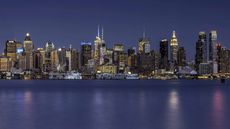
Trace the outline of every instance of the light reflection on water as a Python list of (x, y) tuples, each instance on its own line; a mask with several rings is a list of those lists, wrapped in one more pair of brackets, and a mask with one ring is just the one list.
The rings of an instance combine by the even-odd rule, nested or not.
[(224, 97), (222, 92), (218, 87), (214, 93), (213, 100), (213, 113), (212, 111), (213, 115), (213, 127), (217, 129), (220, 127), (222, 127), (223, 129), (224, 125), (223, 127), (224, 115), (225, 115), (224, 112), (225, 109), (224, 104)]
[(180, 101), (180, 97), (177, 90), (174, 89), (169, 92), (168, 103), (168, 111), (166, 112), (167, 116), (167, 119), (166, 124), (168, 129), (183, 129), (183, 119), (181, 117)]
[[(192, 82), (181, 82), (179, 81), (161, 82), (150, 81), (134, 82), (132, 87), (126, 87), (127, 82), (123, 83), (118, 81), (113, 82), (113, 81), (100, 82), (96, 84), (89, 82), (87, 88), (87, 80), (83, 87), (74, 87), (64, 88), (60, 87), (44, 88), (37, 88), (36, 85), (32, 88), (28, 83), (37, 84), (33, 82), (26, 83), (30, 86), (26, 87), (22, 82), (23, 88), (0, 88), (0, 129), (26, 129), (24, 128), (35, 129), (39, 128), (46, 129), (80, 128), (83, 129), (93, 128), (98, 129), (113, 129), (124, 128), (141, 129), (139, 128), (150, 129), (154, 128), (161, 129), (193, 129), (194, 126), (196, 129), (210, 128), (208, 129), (229, 129), (230, 124), (226, 121), (230, 119), (230, 113), (228, 110), (230, 106), (230, 101), (227, 100), (230, 96), (226, 91), (230, 92), (230, 88), (212, 85), (209, 87), (202, 87), (206, 82), (199, 81), (201, 87), (197, 87), (198, 83), (194, 83), (195, 87), (191, 87)], [(61, 84), (72, 85), (77, 85), (73, 82), (69, 83), (67, 82), (57, 81)], [(119, 87), (116, 87), (115, 83), (121, 83)], [(104, 83), (110, 87), (101, 86)], [(208, 85), (213, 84), (209, 82)], [(195, 126), (196, 123), (200, 123)]]

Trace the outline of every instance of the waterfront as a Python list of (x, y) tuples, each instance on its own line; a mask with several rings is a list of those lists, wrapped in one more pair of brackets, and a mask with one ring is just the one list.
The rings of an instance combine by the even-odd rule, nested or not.
[(91, 81), (72, 80), (68, 81), (61, 80), (55, 81), (49, 80), (43, 81), (27, 80), (0, 80), (0, 129), (73, 129), (77, 128), (84, 129), (167, 129), (225, 129), (230, 128), (229, 120), (230, 118), (230, 93), (230, 80), (223, 84), (216, 80), (211, 81), (199, 80), (173, 80), (169, 81), (151, 80), (132, 80), (116, 81), (112, 80), (108, 81), (95, 80)]

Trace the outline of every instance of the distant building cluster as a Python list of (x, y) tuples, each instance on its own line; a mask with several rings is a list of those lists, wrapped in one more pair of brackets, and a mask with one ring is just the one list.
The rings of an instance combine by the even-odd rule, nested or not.
[(82, 42), (79, 50), (75, 49), (71, 46), (68, 48), (56, 48), (54, 42), (48, 41), (43, 48), (39, 48), (35, 49), (32, 39), (29, 33), (27, 33), (23, 42), (12, 40), (7, 40), (5, 44), (4, 54), (1, 55), (0, 60), (0, 72), (2, 76), (5, 73), (11, 73), (11, 77), (14, 74), (19, 73), (24, 77), (37, 78), (46, 78), (51, 73), (65, 73), (74, 71), (82, 74), (85, 78), (90, 79), (94, 78), (96, 74), (137, 74), (141, 77), (150, 77), (168, 75), (210, 75), (230, 73), (230, 50), (221, 46), (217, 39), (217, 31), (211, 31), (208, 38), (205, 32), (200, 32), (196, 44), (196, 52), (194, 61), (186, 61), (186, 51), (184, 47), (180, 46), (175, 31), (173, 31), (171, 39), (162, 39), (159, 43), (159, 50), (155, 50), (151, 49), (151, 44), (149, 39), (143, 33), (143, 37), (139, 39), (137, 47), (131, 47), (127, 49), (125, 48), (123, 43), (115, 43), (112, 48), (108, 47), (104, 38), (104, 32), (98, 28), (98, 34), (94, 40), (94, 44), (90, 42)]

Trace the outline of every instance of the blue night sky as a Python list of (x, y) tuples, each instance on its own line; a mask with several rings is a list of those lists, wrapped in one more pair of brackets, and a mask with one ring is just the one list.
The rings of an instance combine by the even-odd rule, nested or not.
[(204, 31), (208, 32), (214, 29), (218, 31), (218, 40), (226, 47), (230, 48), (229, 42), (230, 40), (230, 18), (229, 14), (230, 10), (229, 6), (230, 2), (226, 0), (212, 0), (208, 1), (192, 0), (188, 1), (184, 0), (118, 0), (114, 1), (104, 0), (39, 0), (35, 1), (31, 0), (9, 0), (0, 2), (0, 32), (1, 52), (3, 51), (5, 40), (15, 39), (22, 41), (26, 32), (29, 32), (36, 47), (43, 47), (48, 40), (54, 41), (56, 47), (68, 46), (70, 44), (79, 49), (80, 43), (82, 41), (93, 42), (97, 33), (97, 26), (99, 24), (104, 26), (104, 36), (107, 43), (110, 47), (115, 43), (120, 42), (124, 43), (126, 47), (137, 45), (138, 38), (142, 37), (142, 33), (145, 27), (147, 37), (149, 37), (151, 41), (151, 48), (158, 49), (160, 40), (164, 38), (170, 38), (173, 30), (176, 30), (180, 45), (185, 46), (189, 58), (193, 58), (195, 51), (195, 43), (197, 39), (199, 31)]

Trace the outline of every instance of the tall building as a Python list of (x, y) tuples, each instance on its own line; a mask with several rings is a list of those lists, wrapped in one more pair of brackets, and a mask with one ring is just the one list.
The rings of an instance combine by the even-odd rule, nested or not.
[(32, 70), (33, 68), (33, 48), (34, 50), (33, 42), (32, 41), (29, 33), (27, 33), (25, 38), (24, 41), (23, 45), (24, 45), (25, 58), (26, 70)]
[(39, 50), (35, 50), (37, 51), (34, 51), (33, 57), (34, 55), (33, 60), (33, 66), (34, 64), (33, 68), (37, 71), (41, 71), (42, 69), (42, 64), (43, 66), (42, 62), (43, 64), (42, 60), (42, 58), (43, 60), (42, 55)]
[(198, 41), (196, 43), (196, 48), (195, 63), (195, 67), (196, 71), (199, 71), (199, 67), (200, 63), (207, 63), (207, 53), (208, 55), (207, 50), (207, 40), (205, 32), (200, 32), (199, 35)]
[(65, 72), (67, 69), (67, 64), (66, 49), (64, 48), (59, 48), (58, 51), (58, 58), (59, 62), (58, 71), (61, 72)]
[(159, 68), (162, 69), (168, 69), (168, 46), (169, 48), (168, 44), (168, 40), (167, 39), (163, 39), (162, 41), (161, 39), (160, 46), (160, 61)]
[(107, 65), (113, 65), (113, 49), (111, 49), (107, 48), (106, 52), (105, 63)]
[(145, 37), (145, 33), (144, 33), (142, 38), (139, 39), (138, 46), (139, 54), (148, 53), (149, 54), (151, 50), (150, 42), (148, 38)]
[(93, 44), (89, 43), (82, 42), (81, 45), (81, 66), (83, 66), (83, 67), (87, 65), (89, 60), (93, 58), (91, 56), (92, 54), (91, 55), (92, 49), (92, 45)]
[(118, 68), (117, 72), (118, 71), (119, 72), (123, 72), (125, 67), (126, 61), (126, 57), (124, 56), (126, 56), (124, 52), (125, 49), (123, 44), (121, 43), (116, 43), (118, 44), (114, 44), (113, 49), (113, 60), (114, 66), (115, 64)]
[(23, 44), (21, 42), (17, 42), (16, 45), (16, 64), (13, 66), (17, 69), (23, 70), (24, 68), (23, 64), (22, 66), (21, 64), (22, 68), (21, 66), (20, 68), (20, 61), (24, 61), (22, 62), (21, 63), (25, 62), (25, 58), (24, 60), (22, 56), (25, 56), (23, 55), (24, 53)]
[(136, 48), (134, 47), (130, 48), (128, 50), (128, 63), (127, 64), (129, 68), (130, 66), (131, 72), (134, 71), (135, 71), (135, 69), (137, 66), (137, 59)]
[(177, 56), (178, 62), (178, 66), (185, 66), (186, 64), (186, 53), (184, 47), (179, 47), (178, 53)]
[(219, 43), (217, 46), (217, 55), (218, 59), (217, 57), (218, 67), (218, 73), (230, 73), (230, 50), (224, 47), (222, 47)]
[(67, 63), (66, 62), (67, 66), (66, 64), (67, 68), (67, 71), (78, 71), (79, 69), (79, 54), (76, 49), (74, 49), (70, 46), (69, 50), (66, 51), (66, 55)]
[(177, 57), (179, 56), (177, 56), (179, 47), (178, 42), (176, 35), (176, 33), (174, 30), (172, 36), (170, 43), (170, 60), (173, 64), (177, 63), (178, 59)]
[(17, 42), (16, 41), (12, 41), (8, 40), (6, 41), (5, 54), (6, 56), (11, 58), (14, 63), (15, 63), (17, 58), (17, 53), (16, 55), (17, 51)]
[(210, 32), (209, 37), (209, 60), (212, 61), (216, 61), (217, 55), (216, 44), (217, 46), (217, 31), (214, 30)]
[(146, 53), (138, 54), (137, 64), (138, 68), (138, 73), (142, 74), (143, 75), (147, 75), (147, 76), (151, 74), (153, 74), (151, 73), (155, 70), (155, 66), (154, 57), (155, 59), (154, 51), (151, 51), (151, 53)]
[(39, 59), (40, 63), (40, 67), (41, 71), (45, 72), (45, 65), (46, 67), (45, 63), (46, 59), (46, 54), (45, 56), (46, 53), (44, 49), (42, 48), (37, 48), (37, 52), (39, 52), (40, 60)]
[(60, 71), (58, 70), (59, 66), (59, 61), (58, 54), (58, 50), (52, 50), (50, 53), (51, 69), (51, 71), (55, 71), (53, 72)]
[(54, 43), (53, 43), (50, 41), (48, 41), (45, 46), (46, 57), (49, 58), (50, 58), (51, 54), (51, 53), (55, 48)]
[(124, 53), (124, 45), (121, 43), (116, 43), (118, 44), (114, 44), (113, 49), (113, 62), (115, 65), (119, 65), (119, 57), (120, 53)]
[(0, 56), (0, 72), (9, 72), (11, 70), (12, 66), (12, 59), (8, 57), (2, 56)]
[(94, 43), (94, 54), (95, 64), (98, 65), (102, 65), (104, 62), (104, 57), (106, 54), (106, 45), (104, 39), (104, 31), (102, 27), (102, 32), (100, 36), (100, 27), (98, 27), (98, 35), (97, 35), (95, 40)]
[(219, 42), (216, 46), (217, 54), (217, 58), (218, 70), (217, 69), (218, 73), (220, 72), (221, 60), (221, 55), (222, 47), (220, 43)]

